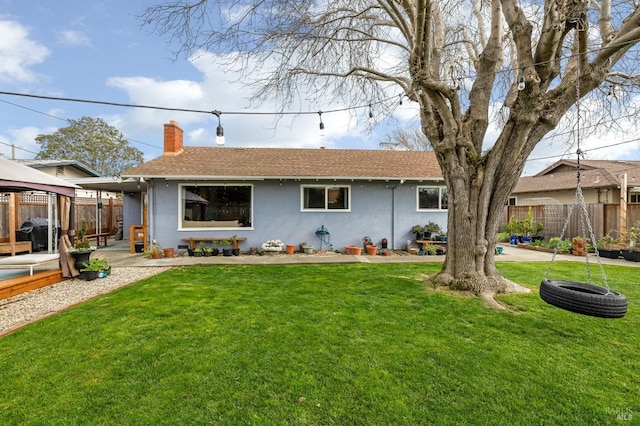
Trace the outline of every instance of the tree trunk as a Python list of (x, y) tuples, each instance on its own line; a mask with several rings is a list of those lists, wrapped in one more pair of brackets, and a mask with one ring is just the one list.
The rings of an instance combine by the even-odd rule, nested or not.
[(505, 203), (517, 181), (525, 162), (521, 155), (507, 163), (505, 157), (513, 154), (511, 150), (502, 148), (500, 143), (496, 144), (492, 153), (483, 159), (477, 158), (466, 150), (461, 143), (457, 143), (457, 152), (451, 150), (437, 153), (447, 186), (450, 203), (448, 207), (448, 243), (446, 259), (441, 271), (432, 278), (437, 285), (445, 285), (455, 290), (470, 291), (477, 295), (491, 295), (514, 289), (514, 284), (503, 277), (495, 267), (495, 249)]

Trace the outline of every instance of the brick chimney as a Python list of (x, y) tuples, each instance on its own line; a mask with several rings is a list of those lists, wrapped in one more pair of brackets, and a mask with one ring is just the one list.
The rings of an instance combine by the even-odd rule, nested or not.
[(172, 120), (169, 124), (164, 124), (164, 151), (163, 155), (168, 156), (181, 154), (183, 150), (183, 130), (179, 127), (177, 122)]

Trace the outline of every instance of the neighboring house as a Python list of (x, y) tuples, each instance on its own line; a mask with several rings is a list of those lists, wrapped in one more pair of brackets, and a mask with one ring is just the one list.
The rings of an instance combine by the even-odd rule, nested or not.
[[(626, 201), (633, 203), (640, 202), (640, 161), (582, 160), (581, 165), (581, 186), (586, 204), (603, 203), (620, 204), (621, 188), (626, 180)], [(534, 176), (520, 178), (512, 194), (511, 204), (527, 204), (528, 199), (553, 198), (562, 204), (570, 204), (575, 196), (577, 183), (577, 161), (565, 160), (560, 160)]]
[(187, 147), (183, 145), (183, 130), (174, 121), (164, 125), (164, 155), (127, 171), (122, 177), (142, 181), (147, 185), (148, 230), (149, 240), (155, 240), (163, 246), (176, 246), (184, 237), (244, 237), (248, 240), (240, 248), (258, 247), (267, 240), (278, 239), (287, 244), (297, 245), (304, 242), (319, 249), (320, 241), (315, 232), (323, 226), (327, 229), (334, 249), (342, 249), (345, 245), (362, 243), (362, 237), (369, 236), (378, 244), (383, 237), (389, 239), (389, 247), (402, 247), (414, 237), (410, 232), (411, 226), (432, 221), (447, 229), (447, 193), (439, 166), (433, 152), (414, 151), (250, 148), (210, 147)]
[(63, 160), (41, 159), (16, 159), (15, 162), (25, 165), (51, 175), (65, 180), (101, 176), (98, 172), (87, 166), (75, 160)]
[[(640, 220), (640, 161), (580, 160), (580, 184), (585, 202), (588, 207), (590, 220), (597, 238), (612, 230), (622, 232)], [(577, 181), (577, 161), (567, 160), (560, 160), (534, 176), (520, 178), (510, 198), (504, 219), (505, 223), (512, 214), (521, 219), (527, 214), (526, 208), (517, 206), (536, 206), (534, 210), (535, 220), (545, 223), (545, 236), (558, 236), (568, 213), (567, 207), (572, 204), (576, 195)], [(579, 220), (575, 215), (579, 210), (574, 210), (574, 218), (569, 224), (568, 235), (582, 235), (584, 232)]]

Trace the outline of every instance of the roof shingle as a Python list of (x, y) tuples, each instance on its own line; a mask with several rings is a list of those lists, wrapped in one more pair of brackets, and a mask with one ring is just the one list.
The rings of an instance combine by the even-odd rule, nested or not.
[(178, 155), (159, 157), (123, 173), (122, 177), (199, 178), (355, 178), (380, 179), (442, 179), (442, 174), (434, 153), (423, 151), (359, 150), (329, 149), (250, 148), (184, 147), (184, 151)]

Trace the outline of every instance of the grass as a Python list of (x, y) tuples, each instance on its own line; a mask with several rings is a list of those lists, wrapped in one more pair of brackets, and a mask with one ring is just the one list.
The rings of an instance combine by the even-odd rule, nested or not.
[[(403, 424), (612, 424), (621, 416), (640, 416), (637, 377), (640, 367), (637, 268), (606, 267), (611, 287), (629, 297), (629, 312), (624, 319), (608, 320), (577, 315), (547, 305), (537, 297), (537, 289), (548, 264), (502, 264), (498, 266), (506, 277), (534, 288), (533, 294), (499, 296), (509, 311), (490, 310), (477, 298), (426, 290), (419, 277), (438, 268), (433, 264), (250, 266), (219, 266), (176, 269), (92, 300), (24, 328), (0, 340), (0, 424), (224, 424), (398, 425)], [(552, 278), (585, 280), (583, 264), (555, 262)]]

